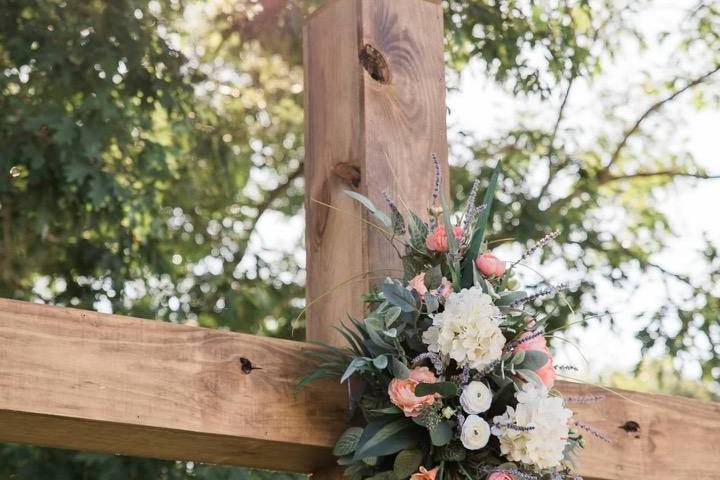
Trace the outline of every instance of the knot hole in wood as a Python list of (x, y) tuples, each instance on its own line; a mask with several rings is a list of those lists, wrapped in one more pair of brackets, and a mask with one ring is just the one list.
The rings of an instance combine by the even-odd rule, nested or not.
[(368, 73), (372, 79), (382, 84), (386, 84), (390, 83), (390, 72), (388, 64), (381, 52), (371, 45), (366, 43), (361, 49), (359, 55), (359, 61), (362, 66)]

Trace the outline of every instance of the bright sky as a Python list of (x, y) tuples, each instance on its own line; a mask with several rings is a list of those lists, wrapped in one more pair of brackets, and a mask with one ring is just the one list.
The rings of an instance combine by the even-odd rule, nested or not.
[[(639, 324), (632, 320), (632, 313), (646, 311), (655, 304), (666, 301), (662, 285), (653, 272), (633, 272), (646, 285), (636, 294), (630, 297), (622, 291), (603, 287), (601, 297), (616, 315), (619, 325), (615, 332), (606, 324), (596, 321), (588, 328), (573, 328), (569, 335), (576, 338), (590, 364), (583, 373), (590, 378), (603, 371), (632, 368), (640, 357), (640, 343), (633, 338)], [(475, 65), (463, 74), (459, 90), (449, 95), (451, 135), (459, 130), (475, 132), (483, 138), (512, 126), (522, 117), (522, 112), (546, 109), (549, 116), (544, 120), (553, 122), (559, 104), (555, 100), (551, 105), (541, 104), (535, 99), (520, 99), (507, 93), (485, 78), (479, 66)], [(706, 266), (696, 260), (704, 232), (720, 246), (720, 221), (709, 221), (708, 207), (720, 202), (720, 180), (711, 180), (694, 187), (688, 182), (681, 182), (669, 192), (662, 205), (676, 230), (683, 233), (664, 253), (653, 261), (677, 273), (701, 274)], [(579, 121), (590, 130), (603, 128), (603, 118), (598, 114), (596, 97), (602, 92), (623, 92), (622, 88), (647, 81), (643, 71), (651, 72), (650, 78), (662, 79), (673, 64), (669, 52), (650, 44), (649, 53), (641, 53), (630, 48), (593, 85), (583, 84), (574, 89), (568, 104), (565, 126)], [(663, 147), (671, 151), (685, 144), (709, 173), (720, 174), (718, 155), (720, 151), (720, 111), (697, 111), (691, 106), (692, 96), (689, 92), (664, 112), (685, 119), (672, 133)], [(662, 26), (669, 27), (679, 20), (691, 1), (679, 0), (672, 4), (657, 2), (637, 19), (637, 25), (645, 32), (654, 36)], [(558, 345), (560, 361), (583, 367), (584, 363), (573, 348)], [(628, 105), (631, 119), (648, 106), (646, 101)], [(686, 67), (690, 69), (709, 68), (706, 64)], [(693, 377), (697, 372), (690, 367), (685, 373)]]

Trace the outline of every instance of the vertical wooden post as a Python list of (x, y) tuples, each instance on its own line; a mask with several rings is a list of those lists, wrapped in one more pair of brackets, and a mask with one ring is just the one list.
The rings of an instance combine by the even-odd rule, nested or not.
[(401, 265), (397, 254), (381, 232), (363, 222), (368, 216), (343, 190), (355, 190), (368, 196), (378, 206), (386, 208), (382, 193), (387, 192), (402, 209), (407, 207), (423, 215), (428, 207), (433, 183), (431, 153), (437, 153), (447, 173), (447, 152), (442, 10), (439, 0), (336, 0), (325, 5), (307, 21), (304, 34), (306, 155), (305, 168), (306, 192), (307, 300), (311, 305), (308, 311), (308, 339), (332, 344), (340, 342), (340, 336), (333, 328), (349, 314), (362, 319), (363, 307), (360, 297), (371, 285), (389, 275), (401, 276)]

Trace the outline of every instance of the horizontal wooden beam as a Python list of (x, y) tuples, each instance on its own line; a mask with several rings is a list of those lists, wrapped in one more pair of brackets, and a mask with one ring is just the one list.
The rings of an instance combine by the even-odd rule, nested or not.
[[(319, 384), (295, 395), (296, 378), (307, 368), (303, 352), (307, 344), (242, 334), (0, 299), (0, 441), (15, 442), (164, 459), (188, 460), (301, 472), (311, 472), (330, 462), (330, 448), (346, 421), (344, 394), (338, 383)], [(243, 357), (259, 369), (243, 372)]]
[[(302, 351), (310, 346), (301, 343), (0, 299), (0, 440), (157, 458), (190, 460), (312, 473), (333, 462), (330, 451), (337, 435), (345, 426), (345, 392), (334, 382), (314, 386), (295, 397), (293, 386), (306, 364)], [(720, 478), (720, 404), (666, 396), (620, 391), (621, 397), (594, 386), (566, 383), (559, 386), (566, 395), (605, 395), (603, 402), (571, 404), (577, 418), (607, 435), (614, 442), (609, 445), (588, 435), (588, 447), (581, 457), (581, 473), (588, 478), (633, 480), (637, 479)], [(243, 374), (241, 358), (246, 358), (259, 369)], [(634, 427), (640, 426), (636, 433), (619, 427)]]

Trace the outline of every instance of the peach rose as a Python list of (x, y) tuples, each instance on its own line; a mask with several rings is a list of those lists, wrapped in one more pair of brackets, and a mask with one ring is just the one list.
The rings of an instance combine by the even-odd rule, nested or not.
[(485, 252), (478, 256), (475, 261), (478, 271), (483, 275), (487, 277), (499, 277), (503, 275), (506, 270), (504, 262), (499, 259), (491, 253)]
[[(424, 302), (424, 295), (429, 291), (424, 283), (425, 273), (423, 272), (412, 278), (409, 282), (409, 288), (416, 291), (420, 296)], [(447, 279), (444, 276), (439, 287), (430, 292), (434, 295), (440, 295), (446, 299), (453, 291), (452, 283)]]
[(497, 471), (490, 474), (487, 478), (487, 480), (514, 480), (514, 478), (509, 472), (505, 471)]
[(410, 480), (434, 480), (438, 472), (438, 467), (428, 470), (424, 467), (421, 466), (418, 472), (410, 476)]
[[(535, 371), (535, 372), (548, 388), (553, 388), (556, 377), (556, 372), (553, 365), (553, 358), (546, 341), (544, 335), (539, 335), (531, 339), (523, 342), (513, 349), (515, 352), (535, 350), (533, 351), (540, 351), (546, 354), (548, 358), (547, 363)], [(524, 334), (520, 337), (520, 340), (529, 336), (533, 335), (533, 333), (529, 332)]]
[[(433, 232), (429, 233), (426, 239), (426, 246), (429, 250), (439, 252), (447, 252), (449, 249), (448, 240), (446, 230), (443, 225), (439, 225)], [(456, 226), (452, 228), (454, 236), (458, 241), (462, 240), (462, 227)]]
[(415, 396), (415, 387), (420, 383), (436, 383), (437, 379), (433, 373), (426, 367), (421, 367), (410, 370), (408, 378), (404, 379), (396, 378), (391, 381), (388, 388), (388, 394), (392, 403), (401, 409), (404, 413), (406, 417), (417, 417), (422, 409), (434, 403), (436, 395), (427, 395), (419, 397)]

